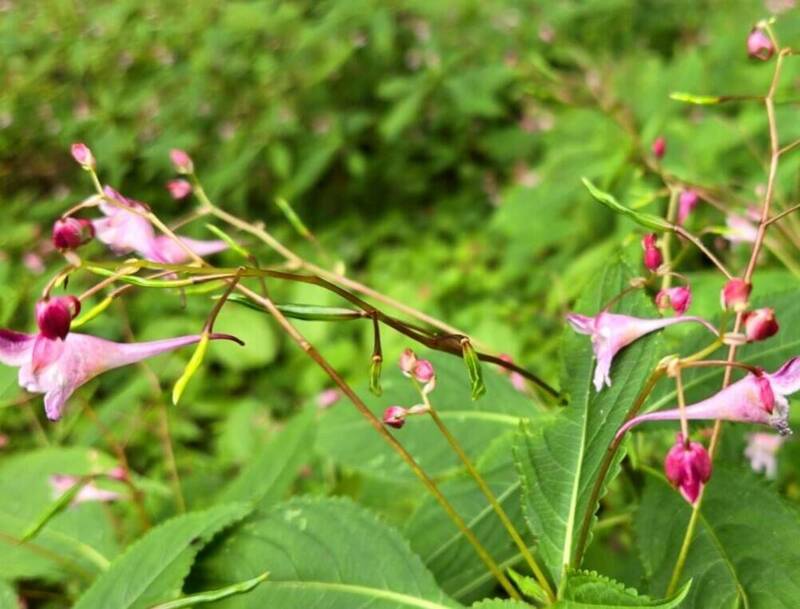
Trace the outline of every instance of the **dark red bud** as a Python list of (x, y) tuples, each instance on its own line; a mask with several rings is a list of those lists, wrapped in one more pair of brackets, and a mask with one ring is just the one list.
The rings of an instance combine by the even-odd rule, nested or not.
[(746, 313), (743, 317), (744, 328), (745, 334), (749, 342), (754, 342), (764, 340), (776, 334), (780, 330), (772, 308), (761, 308)]
[(35, 306), (36, 321), (41, 335), (50, 339), (64, 339), (69, 332), (72, 319), (80, 313), (80, 301), (73, 296), (63, 296), (39, 301)]
[(90, 220), (71, 217), (59, 218), (53, 225), (52, 234), (52, 242), (57, 249), (64, 250), (74, 249), (88, 242), (93, 238), (95, 233), (94, 228)]

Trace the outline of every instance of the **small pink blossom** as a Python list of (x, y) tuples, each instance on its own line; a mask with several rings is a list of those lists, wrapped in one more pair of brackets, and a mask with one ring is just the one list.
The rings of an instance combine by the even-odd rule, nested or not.
[(692, 295), (689, 286), (679, 286), (660, 290), (655, 297), (656, 306), (661, 310), (671, 307), (677, 315), (681, 316), (687, 311), (691, 303)]
[(167, 182), (166, 186), (170, 194), (174, 199), (179, 200), (188, 196), (192, 191), (192, 185), (187, 180), (179, 179), (174, 179)]
[(690, 504), (694, 504), (699, 496), (705, 483), (710, 479), (712, 468), (710, 456), (702, 444), (695, 442), (686, 443), (682, 434), (678, 433), (676, 438), (676, 442), (667, 455), (664, 463), (665, 473), (672, 485), (678, 488), (683, 496)]
[(193, 162), (190, 156), (183, 149), (172, 149), (170, 152), (170, 159), (177, 173), (182, 174), (191, 174), (193, 171)]
[(691, 189), (681, 191), (678, 203), (678, 214), (677, 216), (678, 224), (683, 225), (688, 217), (698, 204), (700, 200), (698, 193)]
[[(789, 403), (785, 397), (800, 390), (800, 356), (789, 360), (774, 373), (749, 374), (711, 397), (695, 404), (686, 406), (685, 411), (686, 418), (690, 420), (722, 420), (770, 425), (783, 435), (791, 433), (788, 424)], [(635, 426), (648, 421), (679, 420), (681, 416), (679, 408), (643, 414), (630, 420), (621, 427), (617, 434), (618, 437)]]
[(658, 136), (653, 142), (651, 146), (651, 150), (655, 158), (659, 160), (663, 158), (666, 152), (666, 141), (664, 137)]
[[(92, 481), (84, 484), (77, 494), (72, 500), (71, 505), (87, 502), (112, 502), (120, 499), (121, 495), (117, 492), (98, 488)], [(55, 474), (51, 476), (49, 480), (53, 493), (53, 499), (57, 499), (67, 492), (77, 484), (81, 483), (81, 479), (76, 476)]]
[(339, 390), (330, 388), (321, 392), (317, 395), (316, 402), (319, 409), (326, 409), (332, 406), (341, 398), (341, 394)]
[(84, 143), (78, 142), (71, 145), (71, 154), (74, 160), (84, 168), (87, 169), (94, 169), (96, 163), (93, 155), (90, 149)]
[(767, 478), (774, 479), (777, 473), (777, 452), (785, 441), (786, 437), (778, 434), (761, 432), (748, 434), (748, 442), (744, 454), (750, 460), (752, 471), (765, 473)]
[(755, 342), (765, 340), (776, 334), (779, 330), (779, 326), (774, 314), (774, 309), (770, 308), (761, 308), (755, 310), (746, 312), (743, 317), (744, 332), (749, 342)]
[(734, 278), (727, 281), (721, 292), (721, 305), (724, 310), (733, 310), (739, 312), (743, 311), (747, 308), (750, 294), (752, 290), (752, 284), (748, 283), (742, 279), (738, 278)]
[(657, 244), (657, 238), (655, 234), (646, 234), (642, 239), (641, 243), (644, 251), (643, 256), (643, 262), (645, 267), (651, 271), (657, 271), (663, 262), (663, 256)]
[(730, 243), (734, 245), (743, 243), (746, 244), (754, 243), (756, 241), (758, 230), (757, 226), (749, 218), (735, 214), (728, 214), (726, 218), (727, 233), (726, 237)]
[(413, 374), (414, 368), (417, 362), (416, 356), (413, 350), (406, 348), (402, 353), (399, 360), (399, 367), (404, 375), (410, 378)]
[(408, 413), (407, 409), (395, 405), (387, 408), (384, 412), (382, 420), (387, 425), (398, 429), (403, 427), (406, 421), (406, 417)]
[(766, 61), (770, 59), (774, 53), (775, 49), (771, 39), (761, 28), (756, 27), (752, 29), (747, 38), (747, 49), (748, 55), (752, 58), (757, 59), (762, 61)]
[(619, 351), (642, 336), (669, 326), (684, 322), (699, 322), (715, 334), (718, 332), (708, 322), (698, 317), (688, 316), (675, 317), (662, 319), (646, 319), (624, 315), (602, 312), (594, 317), (590, 317), (573, 313), (567, 314), (567, 320), (576, 332), (589, 335), (597, 362), (594, 375), (594, 386), (599, 393), (604, 384), (611, 387), (610, 370), (613, 359)]
[[(140, 343), (117, 343), (85, 334), (69, 333), (64, 340), (50, 340), (43, 337), (0, 328), (0, 363), (10, 366), (19, 367), (18, 383), (29, 392), (44, 394), (45, 411), (49, 419), (58, 420), (62, 415), (67, 400), (78, 387), (106, 371), (140, 361), (200, 341), (200, 335), (193, 335)], [(37, 349), (43, 343), (48, 351), (43, 355), (37, 354)], [(215, 339), (225, 338), (235, 340), (227, 335), (216, 334), (211, 337)]]
[(54, 246), (60, 250), (67, 250), (74, 249), (90, 241), (95, 236), (94, 226), (90, 220), (71, 217), (57, 219), (53, 226), (52, 233), (52, 241)]
[(22, 258), (22, 263), (28, 270), (37, 275), (41, 275), (46, 270), (42, 257), (33, 252), (26, 252)]

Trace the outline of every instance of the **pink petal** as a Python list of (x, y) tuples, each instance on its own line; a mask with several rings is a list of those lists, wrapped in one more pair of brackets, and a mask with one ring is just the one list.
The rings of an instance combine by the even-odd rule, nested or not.
[(575, 331), (582, 334), (591, 334), (594, 330), (595, 318), (573, 313), (566, 314), (566, 319)]
[[(157, 236), (154, 242), (154, 255), (156, 260), (170, 264), (180, 264), (188, 260), (189, 256), (185, 249), (169, 237), (165, 236)], [(192, 251), (197, 255), (201, 257), (213, 254), (227, 249), (228, 245), (223, 240), (211, 240), (209, 241), (180, 237), (180, 240)]]
[(24, 363), (30, 360), (34, 342), (35, 336), (6, 329), (0, 329), (0, 363), (10, 366), (20, 366)]
[(779, 370), (774, 373), (767, 375), (774, 389), (779, 393), (783, 395), (788, 395), (797, 392), (800, 388), (800, 357), (794, 357), (783, 364)]

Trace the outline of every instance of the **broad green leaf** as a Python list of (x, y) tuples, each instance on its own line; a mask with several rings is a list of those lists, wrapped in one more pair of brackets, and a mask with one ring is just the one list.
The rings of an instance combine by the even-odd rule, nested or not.
[(659, 216), (644, 212), (637, 211), (623, 205), (612, 195), (596, 187), (591, 181), (586, 178), (582, 178), (583, 183), (593, 197), (602, 204), (614, 211), (628, 217), (640, 225), (652, 230), (663, 231), (671, 230), (671, 225)]
[(348, 609), (368, 605), (373, 609), (396, 609), (400, 608), (441, 609), (460, 607), (441, 591), (418, 557), (411, 552), (405, 540), (395, 531), (379, 521), (375, 516), (347, 500), (302, 497), (293, 499), (252, 517), (233, 531), (204, 558), (200, 571), (216, 585), (238, 581), (268, 571), (269, 578), (246, 596), (230, 598), (212, 606), (219, 609), (270, 607), (285, 609), (304, 609), (323, 606), (329, 609)]
[(192, 606), (221, 600), (237, 594), (243, 594), (249, 592), (268, 577), (269, 573), (264, 573), (251, 579), (218, 589), (189, 595), (175, 600), (152, 607), (152, 609), (179, 609)]
[[(658, 337), (650, 335), (638, 340), (618, 354), (611, 369), (612, 387), (604, 387), (598, 394), (591, 382), (595, 363), (589, 338), (566, 328), (562, 346), (563, 368), (562, 389), (569, 398), (568, 406), (547, 420), (537, 424), (523, 423), (515, 445), (515, 456), (522, 481), (525, 513), (532, 531), (539, 541), (538, 551), (555, 581), (560, 581), (565, 567), (575, 554), (581, 524), (587, 509), (596, 510), (596, 505), (589, 505), (592, 486), (606, 450), (657, 360)], [(578, 312), (593, 316), (627, 285), (630, 273), (621, 262), (606, 268), (586, 291), (577, 306)], [(636, 293), (625, 297), (616, 311), (645, 317), (654, 316), (653, 310), (641, 294)], [(615, 475), (622, 455), (620, 450), (612, 464), (609, 480)]]
[[(417, 355), (432, 360), (436, 370), (438, 384), (429, 397), (442, 419), (472, 458), (477, 459), (498, 436), (516, 429), (522, 418), (539, 416), (543, 410), (526, 396), (514, 390), (508, 379), (492, 370), (483, 371), (487, 392), (481, 401), (472, 401), (463, 363), (459, 358), (445, 354), (424, 352)], [(384, 478), (411, 480), (416, 479), (407, 466), (385, 443), (370, 425), (347, 400), (343, 400), (324, 412), (319, 423), (318, 449), (343, 465)], [(438, 476), (460, 472), (462, 465), (428, 416), (410, 417), (403, 429), (394, 432), (430, 475)], [(419, 403), (420, 398), (410, 381), (394, 365), (385, 367), (382, 378), (383, 395), (379, 398), (370, 395), (365, 388), (360, 394), (372, 411), (380, 417), (385, 408), (394, 404), (409, 406)]]
[(111, 564), (109, 570), (102, 574), (80, 598), (73, 609), (143, 609), (157, 603), (174, 599), (180, 594), (183, 581), (188, 573), (197, 553), (219, 531), (244, 517), (251, 509), (247, 504), (236, 503), (219, 505), (204, 511), (188, 513), (171, 519), (151, 530), (131, 546)]
[[(696, 531), (680, 582), (693, 581), (692, 587), (682, 609), (706, 609), (712, 607), (746, 607), (750, 609), (785, 609), (796, 606), (800, 595), (800, 546), (796, 543), (800, 536), (800, 519), (796, 510), (777, 495), (773, 489), (750, 472), (715, 464), (715, 470), (705, 492)], [(638, 543), (652, 593), (663, 593), (671, 576), (691, 512), (690, 507), (659, 472), (648, 471), (644, 495), (635, 522)]]
[(281, 500), (291, 484), (304, 461), (309, 458), (308, 449), (313, 446), (316, 423), (313, 410), (309, 409), (294, 418), (277, 436), (266, 442), (262, 448), (222, 492), (219, 500), (224, 502), (247, 501), (263, 506), (275, 503)]
[(595, 572), (581, 571), (568, 572), (564, 585), (564, 589), (560, 593), (561, 598), (554, 607), (558, 609), (620, 609), (630, 607), (645, 607), (657, 609), (673, 609), (679, 606), (686, 597), (690, 589), (691, 581), (687, 582), (678, 592), (669, 599), (661, 600), (655, 600), (640, 594), (635, 590), (627, 587), (622, 584)]
[(110, 470), (117, 464), (113, 459), (95, 450), (76, 447), (42, 449), (5, 458), (0, 469), (0, 563), (3, 577), (12, 580), (17, 578), (55, 580), (77, 575), (86, 582), (105, 567), (118, 551), (112, 524), (104, 507), (96, 503), (86, 503), (68, 507), (50, 519), (31, 542), (23, 544), (17, 543), (24, 531), (29, 530), (53, 504), (55, 495), (49, 478), (57, 473), (79, 477)]
[[(466, 540), (434, 499), (428, 496), (409, 520), (404, 531), (415, 553), (420, 556), (446, 593), (463, 602), (479, 599), (491, 593), (495, 584), (494, 578)], [(528, 572), (521, 561), (521, 555), (473, 479), (465, 474), (440, 484), (441, 489), (481, 542), (499, 564), (504, 566), (517, 565), (520, 572)], [(490, 447), (487, 456), (476, 465), (489, 486), (530, 547), (534, 547), (534, 541), (527, 531), (522, 513), (520, 480), (514, 469), (511, 451), (512, 432), (508, 432)]]

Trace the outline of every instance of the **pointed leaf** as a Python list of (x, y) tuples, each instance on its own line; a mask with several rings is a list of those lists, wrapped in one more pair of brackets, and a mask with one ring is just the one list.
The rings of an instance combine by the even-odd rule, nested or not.
[(221, 600), (231, 596), (248, 592), (267, 579), (269, 573), (264, 573), (251, 579), (224, 587), (216, 590), (192, 594), (176, 600), (154, 606), (152, 609), (180, 609), (184, 607), (189, 607), (199, 604)]
[(690, 589), (691, 581), (689, 581), (671, 598), (663, 600), (655, 600), (640, 594), (635, 590), (627, 587), (622, 584), (595, 572), (581, 571), (568, 572), (561, 595), (562, 599), (554, 605), (555, 609), (621, 609), (631, 607), (643, 607), (657, 609), (673, 609), (679, 606), (686, 597)]
[(644, 212), (636, 211), (623, 205), (612, 195), (596, 187), (591, 181), (586, 178), (582, 178), (582, 182), (596, 200), (612, 210), (626, 216), (642, 226), (652, 230), (661, 231), (668, 231), (672, 230), (672, 225), (661, 217)]

